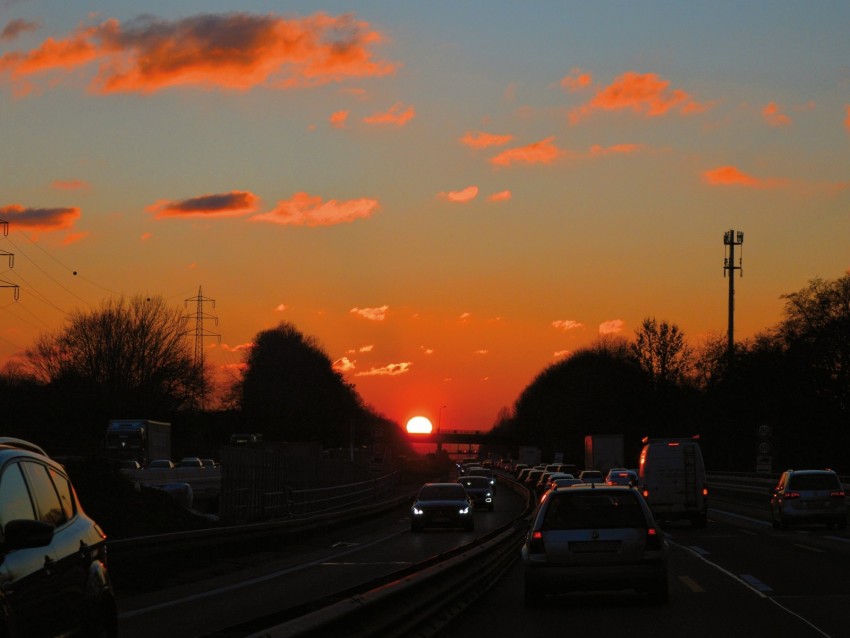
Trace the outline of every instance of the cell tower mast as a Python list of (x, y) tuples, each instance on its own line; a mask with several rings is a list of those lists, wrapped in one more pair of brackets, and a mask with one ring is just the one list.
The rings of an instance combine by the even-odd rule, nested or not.
[(727, 335), (728, 339), (727, 352), (729, 367), (730, 371), (734, 362), (734, 271), (739, 270), (742, 277), (742, 248), (741, 254), (738, 259), (738, 265), (735, 265), (735, 246), (742, 246), (744, 238), (744, 233), (740, 231), (729, 230), (724, 233), (724, 244), (726, 247), (726, 256), (724, 262), (724, 278), (728, 270), (729, 276), (728, 309), (728, 328)]

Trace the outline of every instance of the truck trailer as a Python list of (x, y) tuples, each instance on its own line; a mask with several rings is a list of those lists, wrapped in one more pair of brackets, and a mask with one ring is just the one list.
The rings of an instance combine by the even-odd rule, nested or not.
[(145, 419), (116, 419), (109, 422), (106, 432), (105, 445), (107, 457), (119, 460), (136, 460), (145, 468), (153, 459), (171, 459), (171, 423)]
[(596, 434), (585, 436), (584, 444), (585, 450), (585, 470), (598, 470), (605, 474), (612, 468), (624, 468), (624, 438), (622, 434)]

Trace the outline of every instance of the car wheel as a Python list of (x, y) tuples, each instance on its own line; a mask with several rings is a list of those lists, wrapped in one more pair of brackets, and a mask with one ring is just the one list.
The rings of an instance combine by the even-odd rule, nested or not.
[(658, 605), (667, 603), (669, 599), (669, 588), (667, 575), (665, 574), (663, 578), (660, 578), (649, 586), (648, 591), (649, 602), (654, 605)]

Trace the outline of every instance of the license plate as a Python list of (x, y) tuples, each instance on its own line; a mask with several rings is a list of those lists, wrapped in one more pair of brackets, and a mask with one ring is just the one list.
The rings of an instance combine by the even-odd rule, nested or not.
[(583, 541), (571, 542), (569, 545), (571, 553), (607, 553), (619, 551), (620, 541)]

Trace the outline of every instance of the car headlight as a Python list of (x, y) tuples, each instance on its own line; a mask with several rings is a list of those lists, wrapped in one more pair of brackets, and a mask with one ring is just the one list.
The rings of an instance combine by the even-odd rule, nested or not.
[(459, 510), (459, 514), (463, 515), (468, 514), (469, 514), (470, 510), (469, 506), (466, 507)]
[(424, 511), (421, 509), (416, 507), (412, 507), (412, 514), (415, 516), (420, 516), (424, 514)]

